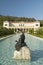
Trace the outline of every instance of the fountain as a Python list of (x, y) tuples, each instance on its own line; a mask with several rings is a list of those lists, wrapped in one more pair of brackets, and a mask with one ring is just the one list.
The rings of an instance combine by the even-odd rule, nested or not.
[(25, 41), (23, 40), (25, 40), (25, 36), (23, 32), (20, 36), (19, 40), (18, 41), (16, 40), (15, 48), (16, 50), (14, 52), (14, 57), (12, 58), (17, 59), (29, 59), (30, 61), (31, 57), (30, 50)]

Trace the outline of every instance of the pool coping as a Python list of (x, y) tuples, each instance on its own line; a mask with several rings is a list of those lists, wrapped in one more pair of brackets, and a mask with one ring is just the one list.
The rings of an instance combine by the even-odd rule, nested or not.
[(10, 35), (9, 35), (5, 37), (0, 38), (0, 41), (8, 38), (14, 35), (14, 34)]
[[(3, 40), (10, 37), (14, 35), (14, 34), (10, 35), (9, 35), (5, 37), (0, 38), (0, 40)], [(34, 36), (30, 34), (29, 35), (31, 36), (38, 39), (43, 40), (43, 38), (41, 38)]]
[(33, 35), (29, 34), (31, 36), (38, 39), (43, 40), (43, 38), (40, 38)]

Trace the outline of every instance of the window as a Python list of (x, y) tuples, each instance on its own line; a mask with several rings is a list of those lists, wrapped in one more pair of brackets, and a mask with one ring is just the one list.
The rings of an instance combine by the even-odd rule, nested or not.
[(38, 26), (38, 24), (35, 25)]
[(23, 25), (24, 27), (24, 24)]
[(22, 27), (22, 24), (21, 25)]
[(4, 25), (7, 26), (7, 24)]
[(19, 24), (19, 26), (24, 26), (24, 24)]
[(19, 25), (20, 27), (20, 24)]

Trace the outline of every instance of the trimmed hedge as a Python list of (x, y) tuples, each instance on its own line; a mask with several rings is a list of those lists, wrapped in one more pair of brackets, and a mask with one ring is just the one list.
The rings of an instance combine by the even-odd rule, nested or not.
[(37, 30), (36, 33), (38, 35), (43, 35), (43, 28), (41, 28)]
[(34, 33), (34, 29), (33, 28), (31, 29), (30, 27), (29, 32), (30, 34)]
[(0, 28), (0, 36), (8, 35), (13, 34), (14, 34), (14, 29), (12, 29), (2, 28), (4, 27)]

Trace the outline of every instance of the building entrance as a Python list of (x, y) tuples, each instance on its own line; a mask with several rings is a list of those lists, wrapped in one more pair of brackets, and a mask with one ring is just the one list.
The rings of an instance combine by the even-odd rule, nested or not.
[(28, 27), (27, 29), (23, 28), (15, 28), (15, 30), (14, 28), (15, 32), (28, 32)]

